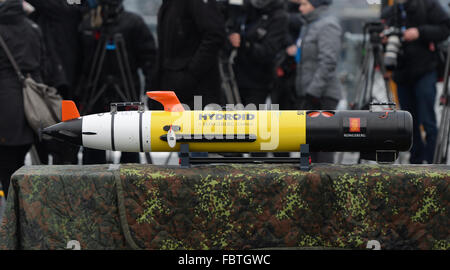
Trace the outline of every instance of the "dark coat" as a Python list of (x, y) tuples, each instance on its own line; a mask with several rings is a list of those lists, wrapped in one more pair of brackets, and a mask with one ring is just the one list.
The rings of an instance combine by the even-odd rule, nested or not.
[[(20, 1), (14, 0), (9, 0), (0, 5), (0, 34), (5, 41), (23, 74), (30, 74), (35, 80), (40, 81), (40, 69), (43, 64), (44, 47), (40, 30), (36, 24), (26, 18)], [(33, 133), (26, 120), (24, 110), (22, 86), (11, 64), (3, 50), (4, 49), (0, 49), (0, 145), (13, 146), (27, 145), (33, 143)]]
[[(156, 44), (152, 34), (142, 17), (134, 13), (126, 11), (122, 11), (118, 17), (117, 22), (105, 28), (99, 29), (93, 29), (90, 24), (90, 17), (86, 17), (80, 26), (83, 64), (82, 65), (82, 79), (80, 89), (82, 90), (87, 89), (86, 85), (88, 76), (91, 71), (92, 64), (96, 50), (102, 35), (109, 35), (113, 36), (118, 33), (122, 34), (123, 39), (125, 42), (126, 50), (135, 91), (138, 97), (140, 95), (141, 85), (138, 69), (141, 69), (145, 79), (145, 90), (149, 91), (151, 79), (156, 60)], [(117, 58), (117, 45), (115, 50), (107, 50), (98, 86), (97, 91), (105, 84), (112, 80), (123, 90), (123, 82)], [(95, 107), (98, 113), (109, 108), (110, 102), (116, 102), (133, 101), (131, 100), (122, 100), (112, 88), (107, 90)], [(79, 94), (83, 97), (90, 93), (83, 92)]]
[(245, 21), (245, 32), (241, 33), (241, 46), (238, 51), (238, 55), (235, 64), (235, 72), (239, 88), (248, 89), (264, 89), (268, 90), (275, 77), (275, 61), (278, 53), (285, 49), (288, 32), (288, 15), (283, 6), (282, 1), (275, 1), (267, 7), (261, 10), (250, 8)]
[(158, 62), (153, 89), (160, 90), (174, 90), (182, 103), (187, 104), (192, 108), (194, 95), (203, 95), (203, 105), (211, 103), (219, 103), (220, 87), (220, 77), (218, 65), (219, 50), (225, 45), (225, 25), (223, 17), (219, 11), (216, 2), (211, 0), (164, 0), (158, 14), (158, 37), (159, 43)]
[[(403, 53), (399, 55), (398, 62), (398, 67), (394, 74), (394, 80), (398, 83), (405, 83), (409, 81), (413, 78), (417, 79), (429, 72), (436, 70), (437, 66), (437, 56), (433, 48), (435, 44), (448, 38), (450, 31), (450, 20), (448, 15), (437, 0), (409, 0), (405, 5), (407, 16), (405, 28), (418, 27), (420, 35), (418, 40), (411, 42), (403, 42), (402, 49)], [(400, 11), (398, 4), (385, 9), (382, 14), (382, 18), (386, 20), (387, 24), (390, 26), (402, 27)]]
[(81, 21), (81, 13), (79, 9), (76, 5), (70, 5), (64, 0), (28, 0), (28, 2), (36, 8), (36, 11), (31, 14), (31, 18), (39, 25), (42, 30), (47, 54), (46, 59), (48, 59), (47, 68), (47, 76), (43, 78), (44, 82), (49, 85), (57, 88), (65, 99), (72, 99), (74, 90), (80, 71), (80, 44), (78, 30), (79, 25)]

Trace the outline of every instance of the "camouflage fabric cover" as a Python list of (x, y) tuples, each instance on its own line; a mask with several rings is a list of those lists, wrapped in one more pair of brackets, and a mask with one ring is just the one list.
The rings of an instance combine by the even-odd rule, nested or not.
[[(95, 166), (55, 166), (22, 168), (13, 176), (11, 192), (0, 233), (0, 249), (65, 249), (69, 240), (77, 240), (83, 249), (131, 249), (130, 241), (144, 249), (249, 249), (313, 247), (365, 249), (368, 241), (377, 240), (383, 249), (450, 249), (450, 170), (448, 166), (315, 165), (310, 172), (301, 172), (296, 165), (229, 165), (201, 166), (188, 169), (147, 165), (121, 165), (119, 180), (122, 184), (124, 204), (126, 211), (121, 224), (118, 205), (118, 187), (115, 180), (115, 171), (107, 165)], [(128, 229), (131, 240), (125, 236)]]

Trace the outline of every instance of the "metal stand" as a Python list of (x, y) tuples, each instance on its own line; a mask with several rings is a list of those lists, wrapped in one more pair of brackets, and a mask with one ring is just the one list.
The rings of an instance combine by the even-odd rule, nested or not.
[(311, 167), (311, 156), (309, 144), (304, 144), (306, 145), (301, 145), (300, 150), (301, 157), (300, 158), (300, 170), (303, 171), (310, 171)]
[(189, 149), (189, 144), (181, 144), (180, 155), (180, 167), (183, 168), (191, 168), (191, 161)]
[[(108, 89), (113, 89), (120, 97), (123, 101), (127, 101), (129, 102), (138, 100), (138, 96), (135, 90), (135, 86), (133, 80), (130, 67), (129, 60), (126, 48), (126, 43), (121, 33), (111, 34), (109, 29), (106, 27), (101, 30), (101, 37), (97, 46), (93, 59), (90, 72), (88, 76), (87, 81), (84, 85), (87, 87), (83, 91), (88, 95), (84, 95), (82, 113), (90, 113), (96, 103)], [(113, 76), (108, 76), (102, 86), (99, 86), (100, 81), (100, 77), (104, 68), (104, 63), (107, 51), (114, 52), (117, 59), (117, 66), (119, 67), (120, 75), (120, 86)]]
[(447, 50), (447, 59), (445, 68), (444, 79), (444, 83), (443, 94), (441, 102), (443, 106), (443, 108), (440, 126), (437, 138), (437, 141), (434, 156), (434, 164), (446, 164), (448, 160), (450, 143), (450, 96), (449, 83), (450, 61), (450, 44)]
[(180, 155), (180, 167), (185, 169), (187, 168), (191, 168), (191, 165), (220, 163), (225, 164), (249, 164), (253, 163), (256, 164), (290, 164), (299, 163), (299, 167), (301, 171), (309, 172), (311, 168), (311, 154), (309, 150), (309, 144), (301, 145), (300, 150), (301, 155), (300, 160), (297, 158), (258, 158), (254, 157), (250, 158), (230, 157), (218, 158), (194, 158), (190, 156), (189, 144), (181, 144)]
[(384, 84), (387, 98), (389, 103), (392, 103), (392, 91), (387, 71), (384, 63), (382, 42), (380, 36), (379, 36), (383, 28), (378, 28), (383, 26), (377, 24), (369, 23), (364, 26), (364, 36), (369, 32), (369, 43), (366, 42), (366, 37), (364, 39), (364, 57), (357, 85), (357, 90), (361, 89), (358, 93), (352, 105), (352, 110), (363, 110), (368, 109), (373, 100), (373, 91), (376, 78), (375, 78), (377, 67), (379, 68), (384, 80)]

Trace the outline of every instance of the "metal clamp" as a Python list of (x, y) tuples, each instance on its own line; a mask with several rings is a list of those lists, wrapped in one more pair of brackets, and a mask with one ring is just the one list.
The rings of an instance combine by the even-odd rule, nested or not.
[(372, 102), (374, 103), (370, 103), (370, 112), (374, 112), (373, 107), (378, 106), (389, 106), (390, 109), (394, 112), (398, 111), (397, 110), (396, 105), (397, 107), (396, 103), (392, 102), (388, 102), (384, 103)]
[(304, 144), (300, 146), (300, 167), (301, 171), (307, 172), (310, 171), (311, 167), (311, 157), (310, 148), (309, 144)]
[(145, 112), (145, 104), (142, 102), (125, 102), (121, 103), (112, 103), (110, 106), (110, 112), (111, 114), (115, 114), (118, 112), (118, 108), (121, 107), (138, 107), (137, 111), (143, 113), (141, 112)]
[(398, 152), (394, 150), (379, 150), (377, 151), (376, 152), (376, 162), (379, 164), (394, 164), (398, 157)]

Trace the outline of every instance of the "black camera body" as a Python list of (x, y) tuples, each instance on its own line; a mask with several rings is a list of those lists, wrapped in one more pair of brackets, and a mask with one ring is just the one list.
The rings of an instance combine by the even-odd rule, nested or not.
[(369, 33), (370, 37), (370, 42), (374, 44), (381, 44), (382, 40), (381, 38), (381, 34), (384, 30), (385, 29), (385, 25), (380, 21), (377, 21), (373, 22), (369, 22), (364, 25), (364, 33)]
[(100, 5), (101, 9), (101, 14), (102, 20), (104, 25), (112, 25), (117, 23), (120, 14), (124, 9), (123, 4), (123, 0), (90, 0), (88, 1), (87, 1), (89, 9), (97, 9)]

